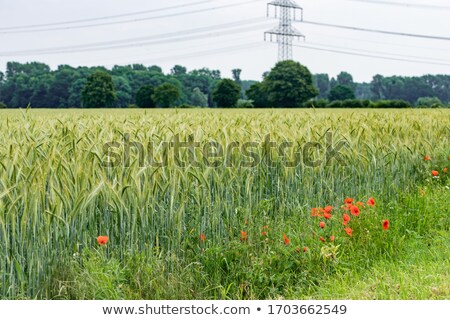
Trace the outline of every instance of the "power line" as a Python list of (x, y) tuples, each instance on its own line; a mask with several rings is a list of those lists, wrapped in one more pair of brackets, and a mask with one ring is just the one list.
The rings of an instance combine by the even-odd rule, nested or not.
[(382, 30), (373, 29), (357, 27), (341, 25), (325, 23), (310, 21), (302, 21), (303, 23), (320, 26), (327, 27), (335, 28), (344, 29), (367, 32), (385, 34), (399, 36), (411, 37), (428, 39), (437, 40), (441, 40), (450, 41), (450, 37), (436, 36), (419, 34), (407, 33), (398, 32)]
[(408, 62), (414, 63), (425, 64), (444, 66), (450, 66), (450, 64), (432, 62), (415, 60), (411, 59), (405, 59), (375, 55), (371, 54), (366, 54), (354, 52), (340, 50), (330, 49), (326, 49), (312, 46), (302, 45), (293, 45), (299, 47), (300, 47), (304, 49), (308, 49), (312, 50), (328, 52), (343, 54), (347, 55), (356, 56), (367, 57), (379, 59), (395, 61)]
[[(76, 46), (70, 46), (49, 48), (34, 50), (7, 52), (0, 52), (0, 56), (41, 55), (82, 52), (91, 51), (99, 51), (124, 48), (163, 44), (216, 37), (229, 34), (242, 33), (259, 30), (265, 27), (265, 25), (260, 25), (250, 26), (263, 18), (256, 18), (254, 19), (243, 20), (230, 23), (211, 26), (157, 35), (130, 39), (96, 43), (87, 44)], [(422, 57), (414, 56), (409, 56), (387, 53), (394, 56), (417, 59), (422, 59)], [(362, 52), (374, 54), (385, 54), (384, 52), (353, 49)], [(432, 58), (425, 58), (429, 60), (440, 61), (449, 61), (444, 59)], [(235, 29), (236, 27), (250, 25), (249, 27)], [(347, 49), (349, 48), (333, 47), (340, 49)], [(322, 44), (314, 43), (310, 43), (317, 45), (322, 46)], [(214, 30), (219, 30), (218, 32), (210, 33)], [(188, 37), (182, 35), (192, 35)], [(210, 32), (205, 34), (206, 30)], [(156, 41), (161, 38), (163, 40)]]
[(76, 26), (59, 27), (38, 29), (17, 30), (9, 31), (0, 31), (0, 34), (9, 34), (28, 33), (45, 32), (62, 30), (66, 30), (81, 29), (122, 24), (133, 23), (166, 18), (181, 16), (192, 14), (214, 11), (221, 9), (236, 7), (244, 5), (262, 1), (260, 0), (251, 0), (249, 1), (223, 5), (210, 8), (206, 8), (194, 10), (168, 14), (150, 17), (141, 18), (99, 23), (88, 24)]
[(386, 5), (397, 6), (413, 8), (425, 9), (442, 10), (450, 10), (450, 6), (446, 6), (427, 4), (419, 4), (403, 3), (391, 1), (379, 0), (346, 0), (349, 1), (356, 2), (360, 2), (372, 4)]
[(322, 33), (309, 33), (310, 35), (335, 39), (349, 40), (354, 41), (371, 43), (385, 45), (390, 46), (394, 46), (404, 48), (411, 48), (424, 50), (437, 51), (442, 51), (448, 53), (449, 53), (449, 49), (438, 48), (434, 47), (426, 46), (411, 45), (402, 43), (397, 43), (387, 42), (383, 41), (369, 40), (365, 38), (363, 39), (359, 38), (347, 37), (331, 35), (327, 35)]
[(84, 49), (106, 46), (125, 44), (132, 44), (138, 42), (159, 39), (164, 39), (205, 32), (230, 28), (254, 24), (266, 20), (263, 18), (254, 18), (250, 19), (240, 20), (228, 23), (190, 29), (167, 33), (152, 35), (143, 37), (139, 37), (110, 41), (96, 42), (92, 43), (68, 46), (63, 46), (29, 50), (0, 52), (0, 56), (9, 56), (29, 54), (33, 54), (37, 53), (69, 50)]
[(61, 49), (50, 51), (33, 51), (11, 52), (0, 52), (0, 56), (17, 56), (40, 55), (45, 55), (67, 53), (71, 53), (95, 51), (100, 51), (136, 47), (140, 47), (152, 45), (173, 43), (194, 40), (202, 39), (221, 36), (230, 34), (243, 33), (252, 31), (261, 30), (267, 28), (267, 24), (261, 24), (259, 25), (251, 26), (247, 27), (228, 30), (219, 31), (211, 33), (201, 34), (196, 35), (170, 38), (166, 38), (161, 40), (157, 40), (133, 43), (120, 44), (114, 45), (103, 46), (74, 49), (66, 47), (66, 49)]
[(380, 54), (394, 56), (403, 58), (414, 59), (420, 59), (429, 61), (440, 62), (445, 62), (450, 63), (450, 60), (437, 58), (429, 57), (416, 56), (412, 55), (407, 55), (392, 53), (388, 53), (379, 51), (369, 50), (354, 48), (350, 48), (346, 47), (336, 46), (325, 44), (310, 42), (307, 43), (309, 44), (319, 46), (327, 48), (331, 48), (345, 50), (353, 50), (359, 52), (363, 52), (371, 54)]
[(184, 4), (155, 9), (132, 12), (121, 14), (106, 16), (99, 17), (95, 18), (90, 18), (60, 22), (41, 24), (28, 25), (7, 27), (0, 27), (0, 31), (7, 30), (29, 29), (46, 27), (63, 25), (68, 24), (74, 24), (86, 22), (106, 20), (119, 18), (145, 14), (166, 11), (186, 7), (195, 6), (216, 1), (221, 1), (219, 0), (203, 0), (205, 1), (200, 1)]

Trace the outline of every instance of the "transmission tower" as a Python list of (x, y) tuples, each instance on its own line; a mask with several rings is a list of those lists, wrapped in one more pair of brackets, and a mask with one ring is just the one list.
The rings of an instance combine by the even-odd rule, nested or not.
[[(295, 29), (292, 25), (293, 21), (303, 21), (303, 8), (291, 0), (275, 0), (267, 4), (267, 16), (270, 16), (271, 7), (274, 7), (274, 17), (279, 19), (279, 25), (270, 31), (265, 32), (264, 37), (266, 42), (268, 38), (271, 43), (274, 39), (278, 44), (278, 61), (292, 60), (292, 44), (294, 39), (306, 38), (305, 36)], [(298, 17), (298, 13), (300, 10), (300, 17)]]

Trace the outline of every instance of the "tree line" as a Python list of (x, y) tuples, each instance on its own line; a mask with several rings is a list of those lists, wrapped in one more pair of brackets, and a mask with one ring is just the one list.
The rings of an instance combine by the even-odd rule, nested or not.
[[(72, 67), (68, 65), (61, 65), (54, 71), (46, 64), (35, 62), (28, 63), (8, 62), (5, 75), (0, 71), (0, 107), (17, 108), (29, 106), (36, 108), (116, 108), (139, 107), (143, 108), (164, 107), (241, 107), (245, 108), (258, 107), (386, 107), (419, 105), (424, 106), (442, 106), (450, 103), (450, 76), (440, 75), (429, 75), (421, 77), (384, 77), (377, 74), (370, 83), (355, 83), (351, 74), (342, 71), (335, 79), (326, 74), (312, 75), (306, 67), (295, 61), (280, 62), (271, 70), (263, 75), (261, 82), (241, 80), (241, 69), (233, 69), (231, 79), (223, 78), (220, 71), (205, 68), (188, 71), (184, 66), (176, 65), (166, 75), (158, 65), (148, 67), (141, 64), (114, 67), (110, 70), (103, 67)], [(396, 100), (390, 104), (385, 101)]]
[(358, 83), (354, 82), (352, 75), (346, 72), (342, 72), (335, 78), (330, 78), (328, 74), (318, 74), (314, 75), (314, 85), (318, 88), (319, 92), (318, 99), (326, 99), (331, 102), (349, 99), (368, 100), (374, 101), (391, 100), (404, 101), (415, 106), (426, 106), (439, 105), (444, 106), (450, 104), (450, 75), (426, 75), (418, 77), (407, 77), (395, 76), (385, 77), (381, 75), (375, 75), (370, 83)]

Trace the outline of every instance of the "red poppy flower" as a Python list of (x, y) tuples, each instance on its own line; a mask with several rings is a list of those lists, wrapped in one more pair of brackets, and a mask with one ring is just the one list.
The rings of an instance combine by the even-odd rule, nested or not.
[(445, 173), (449, 172), (448, 171), (448, 168), (444, 168), (443, 171)]
[(247, 234), (246, 232), (242, 230), (240, 233), (241, 235), (241, 241), (247, 241)]
[(320, 241), (325, 243), (327, 241), (322, 237), (320, 237), (319, 241), (320, 239)]
[(323, 216), (325, 219), (329, 219), (333, 216), (329, 213), (325, 212), (323, 215)]
[(323, 222), (320, 222), (319, 226), (321, 227), (319, 228), (323, 228), (321, 229), (325, 228), (325, 222), (321, 221)]
[(303, 252), (307, 252), (308, 251), (307, 247), (303, 247)]
[(333, 207), (331, 206), (327, 206), (324, 208), (324, 212), (326, 213), (330, 213), (333, 209)]
[(355, 216), (359, 216), (360, 212), (360, 209), (356, 206), (352, 206), (350, 210), (351, 214)]
[(200, 236), (200, 238), (201, 242), (205, 242), (206, 238), (206, 235), (202, 233)]
[(348, 214), (344, 214), (343, 217), (344, 222), (349, 222), (351, 218), (350, 217)]
[(352, 232), (354, 231), (350, 228), (345, 228), (345, 232), (351, 237), (352, 237)]
[(369, 198), (367, 202), (367, 203), (369, 206), (374, 207), (375, 205), (375, 200), (373, 198)]
[(318, 210), (317, 208), (312, 208), (311, 211), (311, 216), (314, 217), (318, 216), (319, 211)]
[(352, 204), (354, 200), (353, 198), (346, 198), (344, 201), (345, 204)]
[(423, 159), (425, 161), (431, 161), (431, 157), (429, 155), (425, 155)]
[(267, 225), (263, 227), (263, 230), (268, 229), (270, 227)]
[(289, 245), (290, 241), (286, 235), (285, 233), (283, 236), (283, 238), (285, 245)]
[(261, 236), (264, 236), (262, 237), (267, 236), (268, 236), (268, 233), (265, 231), (264, 230), (261, 234)]
[(389, 228), (389, 220), (384, 220), (382, 224), (384, 230), (388, 230)]
[(330, 239), (331, 242), (334, 242), (335, 240), (335, 236), (331, 236)]
[(109, 240), (109, 237), (107, 236), (98, 236), (97, 239), (98, 244), (104, 246), (102, 245), (106, 245)]
[(435, 177), (439, 175), (439, 172), (435, 170), (434, 170), (431, 172), (433, 177)]

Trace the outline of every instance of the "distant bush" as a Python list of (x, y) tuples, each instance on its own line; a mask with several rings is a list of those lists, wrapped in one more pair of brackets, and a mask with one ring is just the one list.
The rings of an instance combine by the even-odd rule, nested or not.
[(345, 108), (369, 108), (373, 107), (373, 103), (369, 100), (361, 100), (353, 99), (349, 99), (347, 100), (341, 101), (342, 103), (342, 107)]
[(344, 85), (338, 85), (332, 89), (331, 90), (328, 95), (328, 98), (331, 102), (336, 101), (354, 100), (355, 98), (355, 94), (352, 88), (349, 87)]
[(7, 105), (5, 103), (1, 102), (0, 103), (0, 109), (3, 109), (7, 107)]
[(322, 99), (317, 100), (311, 100), (303, 104), (302, 107), (307, 108), (410, 108), (413, 106), (408, 103), (404, 101), (400, 100), (382, 100), (378, 101), (362, 100), (355, 99), (339, 100), (328, 102), (328, 100)]
[(132, 109), (139, 108), (139, 106), (135, 104), (129, 104), (127, 108), (128, 108)]
[(342, 101), (342, 106), (345, 108), (364, 108), (364, 106), (362, 100), (351, 99), (347, 99), (347, 100)]
[(182, 104), (176, 107), (176, 108), (185, 109), (197, 108), (201, 108), (203, 106), (196, 106), (185, 103), (183, 104)]
[(372, 108), (373, 106), (373, 105), (372, 101), (368, 100), (362, 100), (363, 109), (364, 108)]
[(325, 99), (320, 99), (316, 100), (310, 100), (304, 103), (303, 103), (302, 107), (305, 108), (327, 108), (329, 104), (329, 101)]
[(345, 108), (342, 101), (336, 100), (338, 101), (334, 101), (328, 104), (327, 108)]
[(373, 105), (374, 108), (398, 108), (396, 109), (403, 108), (412, 108), (412, 105), (409, 103), (405, 101), (401, 100), (380, 100), (374, 102)]
[(236, 106), (238, 108), (254, 108), (254, 105), (253, 100), (249, 100), (239, 99)]
[(444, 105), (440, 99), (436, 97), (422, 97), (418, 99), (416, 103), (415, 102), (416, 107), (423, 108), (439, 108), (444, 107)]

